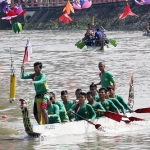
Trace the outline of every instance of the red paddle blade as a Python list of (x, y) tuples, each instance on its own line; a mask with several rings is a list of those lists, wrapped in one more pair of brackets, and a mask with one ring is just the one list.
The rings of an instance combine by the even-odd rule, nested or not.
[(140, 118), (134, 117), (129, 117), (128, 119), (131, 121), (145, 121), (145, 120)]
[(111, 112), (107, 111), (109, 112), (103, 112), (104, 115), (109, 118), (119, 122), (122, 120), (122, 115), (121, 115)]
[(99, 130), (101, 126), (100, 124), (95, 124), (95, 128)]
[(145, 108), (137, 109), (134, 111), (137, 113), (150, 113), (150, 106), (149, 108)]

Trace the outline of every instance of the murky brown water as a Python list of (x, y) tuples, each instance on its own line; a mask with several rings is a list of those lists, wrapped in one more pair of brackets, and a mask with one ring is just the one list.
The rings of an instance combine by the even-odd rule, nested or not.
[[(81, 150), (88, 149), (93, 150), (97, 149), (120, 150), (133, 149), (131, 150), (150, 149), (150, 127), (145, 128), (146, 124), (143, 124), (143, 129), (137, 130), (128, 132), (117, 133), (117, 131), (113, 132), (109, 135), (100, 135), (95, 133), (86, 135), (57, 137), (52, 138), (48, 143), (43, 144), (39, 143), (39, 139), (32, 139), (28, 137), (24, 131), (21, 113), (18, 101), (19, 98), (25, 98), (33, 99), (34, 95), (34, 89), (32, 85), (30, 85), (28, 80), (20, 80), (20, 67), (22, 63), (24, 52), (24, 48), (28, 37), (30, 39), (33, 49), (33, 53), (31, 61), (25, 64), (26, 72), (33, 72), (33, 63), (40, 60), (43, 64), (43, 71), (47, 76), (49, 86), (51, 90), (55, 92), (58, 100), (60, 99), (60, 92), (63, 90), (68, 90), (70, 99), (73, 99), (76, 88), (80, 88), (85, 92), (89, 90), (89, 86), (93, 81), (98, 83), (99, 79), (98, 75), (99, 71), (97, 66), (99, 61), (104, 61), (108, 70), (113, 73), (117, 84), (117, 93), (122, 95), (127, 100), (128, 96), (129, 82), (131, 74), (134, 70), (135, 78), (135, 108), (150, 107), (150, 102), (149, 98), (150, 74), (150, 52), (149, 54), (150, 46), (150, 37), (142, 36), (143, 32), (106, 32), (109, 38), (113, 38), (117, 40), (118, 46), (115, 48), (111, 46), (103, 52), (99, 51), (83, 49), (83, 50), (78, 49), (73, 45), (82, 38), (84, 31), (24, 31), (19, 34), (15, 34), (10, 31), (0, 31), (0, 75), (0, 145), (0, 149), (44, 149), (53, 149), (58, 150), (58, 149)], [(15, 73), (17, 77), (17, 90), (16, 101), (10, 105), (9, 100), (10, 69), (11, 57), (10, 52), (11, 47), (12, 58), (14, 62)], [(150, 114), (135, 114), (133, 115), (149, 119)], [(7, 115), (8, 119), (4, 121), (1, 117), (3, 115)]]

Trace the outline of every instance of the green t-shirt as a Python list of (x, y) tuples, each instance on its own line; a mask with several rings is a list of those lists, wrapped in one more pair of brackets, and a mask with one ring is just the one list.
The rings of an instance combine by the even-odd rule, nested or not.
[(116, 112), (117, 108), (111, 100), (105, 99), (104, 102), (100, 102), (107, 112), (108, 111)]
[(67, 112), (67, 114), (69, 118), (70, 119), (76, 118), (75, 117), (73, 113), (68, 113), (68, 109), (69, 111), (74, 103), (72, 100), (68, 100), (66, 105), (63, 103)]
[(120, 95), (115, 95), (115, 98), (123, 105), (126, 110), (130, 110), (131, 109)]
[(50, 91), (48, 85), (47, 86), (46, 75), (44, 73), (40, 73), (40, 75), (36, 76), (35, 77), (34, 74), (35, 73), (26, 74), (25, 75), (23, 71), (22, 74), (21, 80), (22, 79), (32, 79), (33, 77), (33, 75), (34, 77), (34, 80), (33, 78), (34, 84), (36, 94), (43, 94)]
[(99, 94), (97, 92), (94, 97), (94, 101), (96, 102), (99, 98)]
[[(99, 109), (103, 111), (105, 111), (105, 110), (101, 103), (97, 102), (93, 102), (95, 103), (92, 105), (91, 105), (95, 112), (98, 108)], [(96, 112), (96, 118), (98, 118), (104, 116), (101, 112)]]
[(60, 101), (56, 101), (55, 104), (59, 106), (59, 111), (61, 122), (65, 121), (63, 120), (68, 120), (69, 122), (69, 118), (68, 118), (66, 110), (63, 103)]
[(105, 71), (102, 75), (100, 72), (100, 78), (102, 87), (107, 87), (113, 85), (111, 84), (115, 82), (115, 81), (112, 74), (107, 71)]
[(111, 98), (108, 100), (111, 100), (115, 105), (118, 109), (119, 110), (124, 114), (125, 114), (125, 110), (123, 105), (115, 98)]
[[(91, 105), (85, 103), (83, 107), (82, 108), (78, 107), (78, 111), (76, 113), (86, 119), (89, 119), (94, 120), (96, 118), (96, 114)], [(78, 104), (74, 104), (73, 106), (72, 104), (71, 110), (74, 111), (76, 110), (77, 105), (80, 105)], [(76, 116), (75, 121), (83, 120), (85, 119), (80, 118), (82, 117)]]
[(49, 124), (58, 123), (60, 123), (61, 122), (59, 114), (59, 109), (58, 105), (54, 104), (50, 104), (52, 105), (48, 107), (47, 110), (48, 115), (52, 115), (49, 119)]

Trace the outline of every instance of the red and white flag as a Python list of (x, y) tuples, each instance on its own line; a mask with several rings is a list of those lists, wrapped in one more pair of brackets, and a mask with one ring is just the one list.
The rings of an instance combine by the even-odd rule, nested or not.
[(29, 40), (30, 39), (27, 39), (27, 43), (25, 49), (23, 61), (23, 65), (26, 61), (27, 63), (30, 59), (32, 54), (32, 46)]

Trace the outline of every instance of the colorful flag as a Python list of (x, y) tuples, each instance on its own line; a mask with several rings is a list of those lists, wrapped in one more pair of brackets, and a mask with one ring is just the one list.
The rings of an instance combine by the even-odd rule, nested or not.
[(28, 38), (27, 40), (27, 44), (26, 44), (24, 56), (23, 61), (23, 65), (26, 61), (27, 63), (30, 59), (32, 54), (32, 46)]

